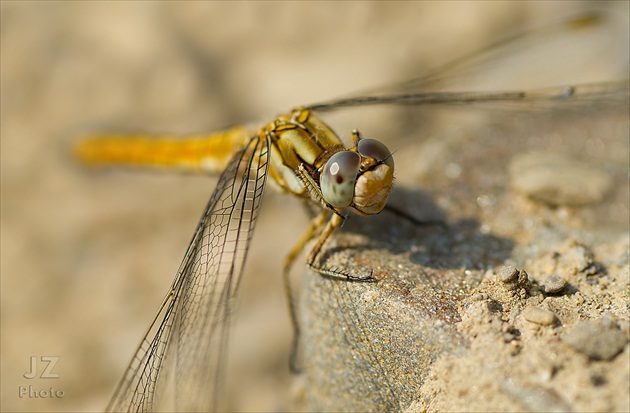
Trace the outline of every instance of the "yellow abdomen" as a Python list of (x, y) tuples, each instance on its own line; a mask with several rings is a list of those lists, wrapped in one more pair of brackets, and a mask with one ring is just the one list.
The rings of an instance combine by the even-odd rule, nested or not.
[(237, 126), (227, 130), (206, 135), (188, 137), (180, 139), (168, 136), (160, 137), (133, 135), (106, 135), (90, 137), (79, 143), (75, 149), (75, 155), (86, 165), (92, 167), (98, 167), (123, 165), (134, 167), (147, 167), (171, 169), (201, 173), (218, 174), (224, 169), (234, 153), (241, 149), (253, 133), (243, 126)]

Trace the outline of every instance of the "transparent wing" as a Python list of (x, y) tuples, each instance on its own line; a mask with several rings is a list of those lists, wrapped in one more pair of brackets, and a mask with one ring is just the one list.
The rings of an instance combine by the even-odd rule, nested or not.
[[(627, 22), (612, 13), (596, 12), (589, 12), (556, 21), (531, 30), (518, 32), (500, 39), (468, 54), (439, 66), (425, 74), (386, 88), (381, 88), (380, 92), (397, 92), (451, 90), (474, 86), (478, 90), (504, 90), (516, 86), (529, 88), (551, 86), (564, 83), (590, 83), (600, 80), (601, 65), (611, 64), (611, 71), (616, 71), (620, 65), (627, 65), (627, 59), (621, 59), (622, 55), (627, 55), (627, 42), (623, 44), (616, 39), (627, 34)], [(599, 69), (594, 77), (591, 71), (595, 68)]]
[(108, 406), (107, 411), (150, 411), (154, 410), (211, 411), (217, 409), (222, 390), (222, 375), (225, 359), (227, 338), (232, 304), (239, 286), (239, 282), (261, 203), (266, 180), (269, 156), (268, 140), (257, 136), (233, 157), (219, 179), (217, 186), (208, 203), (171, 287), (158, 312), (131, 361)]
[[(309, 109), (323, 111), (344, 107), (397, 103), (418, 105), (453, 104), (506, 108), (505, 103), (515, 103), (519, 110), (530, 108), (541, 109), (540, 103), (548, 102), (603, 101), (628, 94), (627, 72), (629, 61), (627, 42), (619, 42), (618, 38), (625, 38), (629, 35), (627, 21), (615, 15), (593, 12), (504, 38), (481, 49), (405, 81), (367, 90), (338, 99), (307, 105)], [(616, 80), (602, 83), (601, 80)], [(497, 90), (502, 93), (488, 93)]]
[(424, 93), (408, 93), (387, 95), (365, 96), (359, 96), (305, 106), (308, 109), (322, 112), (343, 107), (395, 104), (408, 105), (456, 105), (465, 106), (485, 104), (489, 105), (498, 104), (497, 108), (507, 109), (511, 105), (518, 106), (519, 109), (533, 109), (542, 110), (551, 105), (558, 108), (558, 103), (580, 103), (589, 104), (599, 102), (620, 103), (627, 102), (630, 86), (630, 81), (625, 80), (616, 82), (606, 82), (545, 88), (525, 91), (491, 92), (446, 92)]

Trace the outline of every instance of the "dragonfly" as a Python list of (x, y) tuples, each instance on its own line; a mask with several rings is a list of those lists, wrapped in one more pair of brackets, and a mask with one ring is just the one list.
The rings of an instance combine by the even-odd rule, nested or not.
[(490, 61), (514, 43), (567, 30), (586, 30), (601, 23), (597, 14), (574, 19), (541, 32), (529, 33), (497, 43), (446, 65), (425, 76), (367, 93), (297, 107), (257, 129), (239, 126), (206, 135), (180, 138), (131, 135), (96, 135), (81, 142), (76, 149), (76, 155), (85, 164), (94, 167), (117, 165), (164, 168), (220, 175), (215, 189), (205, 207), (173, 282), (135, 352), (107, 407), (107, 411), (150, 411), (161, 409), (188, 411), (212, 411), (220, 407), (231, 317), (267, 183), (271, 183), (283, 192), (304, 200), (316, 215), (285, 260), (283, 275), (294, 332), (294, 348), (299, 340), (299, 324), (289, 282), (290, 268), (307, 245), (314, 241), (306, 260), (307, 267), (324, 276), (360, 282), (375, 281), (373, 272), (358, 273), (354, 270), (327, 266), (321, 257), (325, 244), (350, 215), (371, 216), (388, 209), (388, 199), (393, 187), (395, 170), (394, 155), (383, 142), (363, 136), (357, 129), (351, 132), (352, 142), (347, 146), (335, 131), (320, 118), (321, 114), (346, 108), (379, 105), (404, 105), (408, 106), (510, 104), (532, 107), (569, 104), (573, 102), (603, 102), (628, 97), (630, 85), (628, 80), (570, 85), (527, 90), (491, 92), (427, 92), (429, 88), (445, 79), (456, 77), (485, 60)]

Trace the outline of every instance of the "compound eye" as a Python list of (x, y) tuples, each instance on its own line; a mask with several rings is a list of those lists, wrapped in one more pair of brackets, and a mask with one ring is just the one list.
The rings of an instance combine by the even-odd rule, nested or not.
[(394, 167), (394, 161), (390, 151), (383, 143), (377, 140), (368, 138), (363, 138), (358, 143), (358, 151), (360, 155), (366, 158), (372, 158), (380, 163), (384, 163), (389, 166), (393, 171)]
[(354, 196), (354, 186), (359, 170), (361, 159), (357, 153), (348, 151), (340, 151), (331, 156), (325, 165), (320, 178), (320, 187), (325, 201), (332, 206), (336, 208), (345, 208), (351, 204)]

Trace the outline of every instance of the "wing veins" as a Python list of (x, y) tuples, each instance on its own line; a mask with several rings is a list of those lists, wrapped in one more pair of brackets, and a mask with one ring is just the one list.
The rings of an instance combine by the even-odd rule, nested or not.
[[(150, 411), (154, 407), (156, 388), (162, 381), (164, 362), (182, 337), (173, 338), (173, 334), (194, 332), (198, 326), (202, 331), (182, 338), (196, 340), (200, 338), (210, 342), (218, 336), (218, 348), (205, 349), (207, 353), (213, 351), (219, 355), (207, 373), (198, 368), (206, 377), (215, 376), (215, 390), (219, 389), (218, 380), (221, 376), (223, 364), (215, 362), (224, 356), (227, 337), (229, 310), (231, 306), (231, 299), (236, 293), (264, 191), (269, 153), (267, 138), (256, 136), (240, 151), (233, 157), (219, 179), (217, 186), (206, 206), (172, 284), (158, 311), (136, 351), (107, 408), (108, 411)], [(201, 287), (200, 301), (187, 303), (184, 299), (195, 294), (201, 276), (205, 277)], [(191, 327), (183, 317), (191, 313), (201, 321)], [(197, 353), (204, 350), (204, 343), (192, 343), (187, 349)], [(218, 260), (212, 249), (219, 241), (223, 241), (218, 252)], [(216, 289), (221, 277), (226, 280), (219, 292)], [(209, 304), (212, 308), (200, 309), (200, 304)], [(198, 315), (209, 316), (213, 319), (209, 324), (207, 319)], [(242, 221), (243, 216), (247, 216), (247, 228)], [(230, 221), (236, 219), (236, 232)], [(224, 266), (226, 260), (230, 262), (227, 272)], [(227, 250), (229, 241), (234, 244), (232, 249)], [(235, 240), (228, 240), (228, 236), (233, 234)], [(235, 185), (240, 174), (240, 183)], [(240, 171), (244, 163), (246, 170)], [(197, 357), (188, 355), (189, 360)], [(252, 185), (253, 191), (247, 192)], [(206, 398), (203, 402), (213, 401)]]

